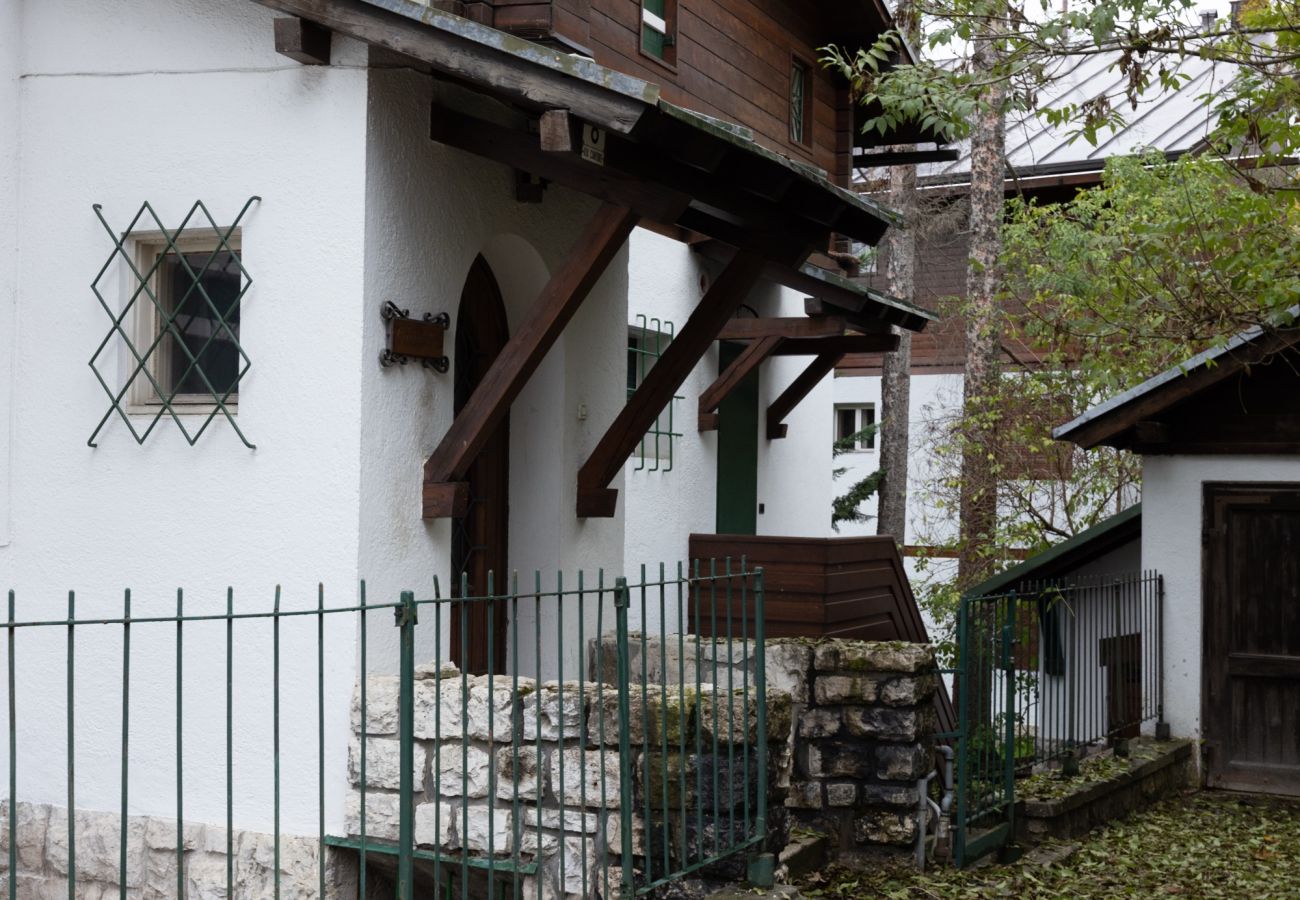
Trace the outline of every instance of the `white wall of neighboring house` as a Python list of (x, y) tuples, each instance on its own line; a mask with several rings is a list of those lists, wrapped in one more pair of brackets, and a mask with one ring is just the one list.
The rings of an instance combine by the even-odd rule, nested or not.
[[(133, 589), (132, 616), (172, 614), (184, 585), (186, 612), (225, 612), (227, 584), (240, 611), (269, 611), (281, 583), (284, 609), (315, 606), (317, 582), (328, 585), (331, 603), (348, 606), (355, 597), (359, 534), (360, 446), (366, 81), (364, 48), (335, 37), (333, 67), (303, 67), (273, 52), (271, 11), (242, 0), (141, 0), (130, 5), (51, 2), (2, 5), (9, 25), (21, 6), (22, 32), (0, 40), (22, 48), (20, 142), (15, 173), (22, 186), (16, 210), (22, 245), (11, 253), (12, 229), (0, 229), (6, 264), (17, 257), (17, 322), (1, 330), (13, 399), (10, 543), (0, 548), (0, 582), (15, 589), (19, 619), (64, 617), (69, 589), (76, 589), (79, 616), (118, 616), (125, 586)], [(248, 450), (225, 421), (216, 421), (193, 447), (166, 421), (140, 446), (119, 421), (110, 422), (92, 449), (86, 442), (110, 402), (86, 364), (111, 327), (88, 287), (114, 246), (90, 208), (97, 202), (114, 229), (123, 229), (146, 199), (173, 229), (200, 198), (225, 225), (254, 194), (262, 197), (243, 222), (242, 255), (254, 282), (243, 306), (241, 341), (253, 363), (240, 388), (239, 425), (258, 448)], [(138, 624), (131, 629), (130, 813), (163, 814), (175, 811), (175, 626)], [(121, 711), (121, 628), (86, 626), (78, 631), (76, 679), (78, 806), (101, 810), (117, 809)], [(224, 710), (225, 627), (217, 623), (186, 625), (184, 665), (185, 809), (194, 821), (225, 820)], [(18, 790), (25, 799), (62, 804), (65, 792), (63, 636), (33, 629), (18, 635)], [(235, 823), (267, 831), (272, 825), (272, 634), (268, 622), (235, 625)], [(294, 753), (293, 776), (282, 783), (283, 828), (315, 834), (315, 757), (316, 625), (300, 618), (282, 625), (281, 739)], [(344, 735), (353, 677), (353, 621), (339, 616), (325, 634), (327, 727)], [(340, 741), (328, 751), (331, 822), (340, 816), (346, 750)], [(13, 110), (12, 54), (1, 50), (0, 111)], [(123, 303), (128, 281), (120, 263), (109, 271), (105, 291), (110, 303)], [(124, 352), (103, 360), (111, 384), (123, 374)], [(8, 210), (13, 185), (0, 181), (0, 210)], [(14, 139), (5, 127), (0, 154), (14, 154)], [(0, 278), (0, 310), (8, 307), (7, 275)]]
[(1288, 456), (1143, 456), (1142, 566), (1165, 575), (1165, 710), (1174, 735), (1200, 737), (1202, 632), (1202, 541), (1204, 485), (1210, 482), (1300, 482), (1300, 457)]

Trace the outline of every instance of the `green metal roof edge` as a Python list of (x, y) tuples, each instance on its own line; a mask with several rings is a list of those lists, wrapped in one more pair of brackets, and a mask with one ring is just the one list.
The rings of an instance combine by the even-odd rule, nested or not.
[(492, 27), (412, 0), (363, 0), (368, 4), (388, 11), (438, 30), (452, 34), (484, 47), (506, 53), (552, 70), (607, 89), (654, 107), (659, 100), (660, 89), (658, 85), (600, 65), (587, 58), (546, 47)]
[(1008, 585), (1027, 577), (1038, 569), (1058, 559), (1064, 555), (1106, 535), (1140, 517), (1141, 513), (1140, 502), (1094, 525), (1080, 533), (1033, 556), (969, 589), (964, 595), (974, 597), (996, 594)]
[(882, 305), (901, 310), (929, 321), (937, 321), (941, 318), (937, 313), (910, 302), (859, 283), (814, 264), (805, 262), (800, 268), (800, 273), (832, 286), (858, 294)]

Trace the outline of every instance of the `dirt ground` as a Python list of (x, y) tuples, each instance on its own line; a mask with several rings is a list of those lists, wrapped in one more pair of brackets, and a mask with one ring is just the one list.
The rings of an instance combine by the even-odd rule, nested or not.
[(938, 867), (919, 874), (903, 863), (857, 871), (838, 868), (806, 878), (799, 886), (806, 898), (960, 898), (1110, 898), (1119, 897), (1248, 898), (1252, 900), (1300, 898), (1300, 801), (1218, 792), (1188, 792), (1095, 831), (1077, 843), (1077, 849), (1056, 862), (1044, 864), (1041, 857), (1053, 855), (1049, 846), (1010, 865), (986, 864), (961, 872)]

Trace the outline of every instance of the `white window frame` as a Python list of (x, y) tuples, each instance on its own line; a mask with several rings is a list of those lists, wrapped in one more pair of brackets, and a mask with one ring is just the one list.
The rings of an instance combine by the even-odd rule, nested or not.
[[(653, 463), (670, 459), (675, 451), (670, 449), (670, 443), (675, 439), (669, 426), (670, 421), (675, 422), (675, 412), (670, 414), (670, 408), (680, 397), (675, 395), (657, 416), (654, 423), (641, 438), (636, 450), (629, 456), (628, 462), (636, 468), (639, 463)], [(666, 331), (658, 331), (652, 327), (642, 327), (638, 324), (628, 325), (628, 354), (636, 353), (638, 365), (635, 385), (631, 390), (637, 389), (658, 362), (659, 358), (669, 345), (674, 335)], [(648, 342), (658, 341), (659, 354), (653, 355), (644, 349)], [(640, 349), (633, 350), (630, 343), (634, 340), (638, 341)]]
[[(159, 309), (140, 285), (138, 278), (129, 270), (125, 273), (124, 304), (136, 290), (140, 289), (128, 318), (132, 342), (141, 355), (155, 341), (161, 322)], [(160, 231), (133, 233), (131, 253), (136, 268), (143, 275), (153, 267), (158, 256), (171, 249), (167, 235)], [(155, 415), (164, 405), (149, 379), (142, 371), (132, 383), (129, 392), (127, 407), (130, 414)], [(221, 249), (221, 238), (224, 232), (206, 228), (186, 228), (180, 237), (171, 242), (183, 253), (211, 253)], [(171, 403), (173, 410), (179, 414), (207, 415), (219, 409), (209, 393), (176, 394)], [(148, 359), (147, 364), (155, 381), (162, 383), (161, 373), (168, 371), (170, 359), (169, 342), (163, 342)], [(236, 228), (226, 241), (226, 246), (236, 254), (241, 254), (241, 230)], [(232, 414), (237, 413), (239, 394), (237, 387), (223, 403)], [(148, 286), (160, 300), (160, 271), (154, 271)], [(127, 352), (124, 361), (124, 376), (128, 376), (136, 369), (137, 360)]]
[[(868, 424), (877, 424), (875, 416), (876, 408), (875, 403), (836, 403), (834, 407), (834, 421), (833, 426), (834, 440), (838, 443), (841, 439), (839, 428), (840, 415), (842, 411), (853, 410), (855, 425), (850, 434), (861, 432)], [(860, 438), (852, 449), (843, 449), (842, 453), (867, 453), (876, 452), (876, 434), (864, 439)], [(869, 423), (864, 421), (864, 415), (865, 411), (870, 411), (872, 415)]]

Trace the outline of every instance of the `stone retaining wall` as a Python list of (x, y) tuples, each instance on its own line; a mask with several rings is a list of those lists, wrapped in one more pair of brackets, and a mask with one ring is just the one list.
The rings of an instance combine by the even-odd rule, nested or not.
[[(498, 885), (521, 868), (537, 869), (518, 875), (523, 897), (603, 896), (606, 869), (615, 887), (621, 875), (622, 857), (618, 692), (612, 685), (595, 682), (543, 682), (508, 676), (463, 676), (454, 669), (421, 667), (414, 686), (414, 834), (417, 848), (439, 857), (440, 872), (457, 880), (463, 855), (480, 862), (492, 859)], [(635, 776), (632, 863), (641, 879), (695, 863), (744, 838), (742, 808), (756, 805), (757, 704), (752, 692), (692, 683), (689, 687), (655, 685), (648, 691), (633, 690), (628, 729)], [(394, 676), (371, 676), (367, 681), (365, 725), (362, 729), (359, 690), (353, 701), (354, 740), (349, 755), (348, 834), (360, 834), (360, 734), (366, 737), (366, 833), (370, 839), (397, 840), (399, 802), (398, 679)], [(784, 811), (778, 776), (792, 721), (789, 695), (776, 690), (768, 694), (768, 740), (772, 742), (769, 841), (776, 851), (785, 844)], [(743, 859), (739, 870), (723, 865), (707, 873), (722, 878), (743, 875)], [(470, 884), (469, 895), (483, 893), (486, 885)], [(420, 863), (425, 878), (433, 879), (428, 860)]]

